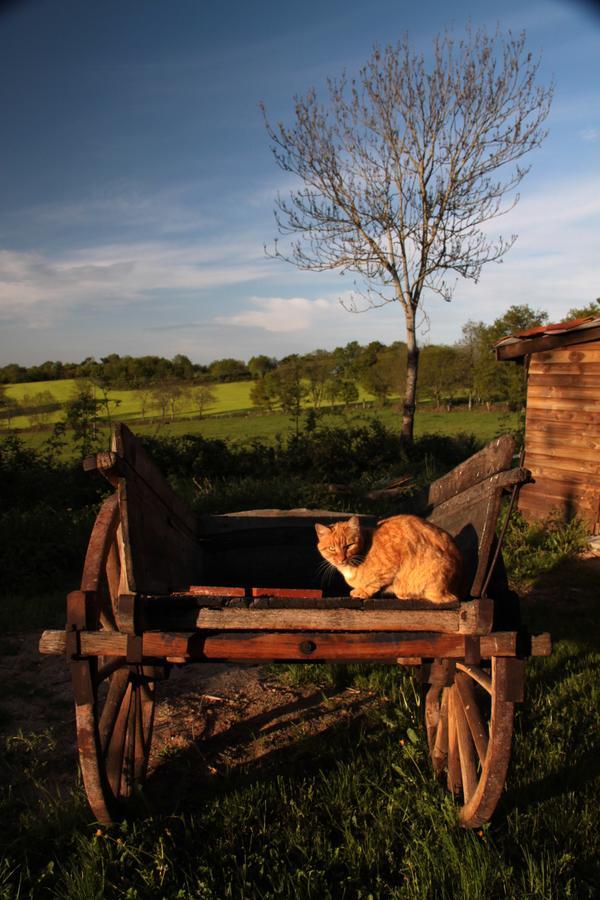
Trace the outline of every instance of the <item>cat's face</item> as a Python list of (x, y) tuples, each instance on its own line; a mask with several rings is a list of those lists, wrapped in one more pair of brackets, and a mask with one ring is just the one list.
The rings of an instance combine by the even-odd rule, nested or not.
[(362, 560), (363, 542), (358, 518), (354, 515), (349, 521), (339, 522), (331, 526), (316, 524), (315, 528), (318, 536), (318, 550), (325, 559), (337, 568), (358, 565)]

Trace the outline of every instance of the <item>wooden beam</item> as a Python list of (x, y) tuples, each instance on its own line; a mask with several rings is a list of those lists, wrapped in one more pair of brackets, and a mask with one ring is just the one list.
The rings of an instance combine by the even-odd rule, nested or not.
[(517, 339), (515, 342), (496, 347), (496, 357), (500, 360), (516, 360), (527, 355), (578, 344), (596, 341), (600, 340), (600, 326), (594, 326), (576, 331), (558, 333), (551, 333), (532, 338)]
[[(373, 633), (267, 632), (174, 633), (146, 632), (142, 637), (143, 657), (149, 659), (175, 657), (190, 661), (214, 660), (225, 661), (292, 661), (296, 660), (327, 661), (377, 661), (393, 663), (404, 657), (464, 658), (464, 636), (426, 633), (401, 633), (377, 632)], [(107, 656), (126, 655), (127, 635), (115, 632), (101, 632), (81, 631), (80, 636), (81, 656)], [(484, 658), (495, 656), (515, 656), (517, 652), (517, 632), (498, 632), (481, 637), (481, 653)], [(40, 640), (39, 650), (43, 654), (64, 654), (66, 645), (65, 631), (45, 631)]]

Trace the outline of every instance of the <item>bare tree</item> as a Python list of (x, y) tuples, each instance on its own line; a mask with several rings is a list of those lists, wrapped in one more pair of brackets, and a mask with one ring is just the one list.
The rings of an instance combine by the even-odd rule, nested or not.
[(529, 169), (521, 166), (520, 159), (541, 143), (546, 133), (542, 127), (550, 106), (553, 88), (537, 85), (538, 63), (527, 49), (525, 37), (468, 28), (458, 43), (448, 29), (435, 39), (431, 63), (410, 48), (407, 36), (395, 46), (377, 47), (355, 80), (345, 76), (329, 81), (327, 103), (321, 104), (314, 89), (295, 99), (295, 119), (291, 127), (264, 119), (279, 168), (300, 178), (304, 185), (276, 201), (275, 216), (280, 234), (295, 236), (284, 251), (275, 244), (274, 254), (303, 269), (321, 271), (333, 269), (358, 273), (366, 286), (354, 293), (348, 307), (354, 311), (394, 302), (401, 303), (405, 314), (408, 350), (402, 433), (407, 442), (412, 440), (418, 368), (417, 315), (423, 296), (433, 292), (449, 302), (458, 276), (477, 281), (484, 263), (500, 260), (517, 236), (489, 238), (487, 222), (513, 208), (519, 197), (512, 193)]

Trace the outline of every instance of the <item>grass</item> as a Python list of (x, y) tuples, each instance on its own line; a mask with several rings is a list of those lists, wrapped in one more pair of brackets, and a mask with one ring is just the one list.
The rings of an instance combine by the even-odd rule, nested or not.
[(513, 756), (507, 786), (492, 824), (471, 833), (457, 828), (455, 803), (431, 776), (422, 726), (419, 694), (412, 679), (400, 669), (366, 666), (309, 667), (277, 670), (286, 678), (299, 671), (311, 684), (347, 685), (377, 693), (378, 703), (356, 721), (344, 719), (322, 736), (299, 736), (295, 745), (281, 754), (200, 787), (185, 779), (160, 808), (142, 807), (138, 818), (109, 829), (92, 821), (79, 786), (60, 799), (47, 785), (55, 751), (52, 733), (13, 735), (0, 750), (0, 840), (6, 851), (0, 867), (0, 897), (127, 898), (366, 898), (480, 899), (486, 898), (597, 898), (600, 875), (600, 787), (598, 710), (600, 706), (600, 621), (597, 615), (600, 575), (597, 562), (572, 557), (580, 540), (572, 530), (542, 542), (521, 526), (514, 528), (507, 549), (507, 567), (520, 560), (519, 587), (536, 588), (524, 597), (524, 616), (532, 630), (551, 630), (555, 640), (553, 656), (528, 662), (526, 703), (517, 710)]
[[(131, 421), (131, 427), (136, 434), (157, 437), (175, 437), (187, 434), (200, 434), (204, 437), (243, 442), (260, 439), (273, 443), (281, 435), (293, 433), (294, 424), (290, 416), (280, 413), (259, 413), (254, 410), (243, 413), (220, 415), (210, 415), (201, 420), (180, 418), (171, 423), (154, 421)], [(518, 413), (511, 413), (476, 409), (471, 411), (437, 412), (419, 408), (415, 420), (415, 434), (417, 438), (426, 434), (445, 434), (451, 436), (463, 433), (470, 434), (485, 443), (502, 433), (515, 430), (518, 424)], [(318, 422), (332, 427), (362, 425), (376, 419), (395, 432), (400, 430), (401, 416), (397, 406), (354, 408), (347, 411), (322, 411)], [(50, 430), (22, 430), (18, 435), (30, 446), (38, 450), (49, 437)], [(109, 446), (109, 429), (100, 430), (98, 442), (99, 446)], [(73, 458), (74, 452), (70, 441), (65, 448), (62, 455), (65, 460)]]

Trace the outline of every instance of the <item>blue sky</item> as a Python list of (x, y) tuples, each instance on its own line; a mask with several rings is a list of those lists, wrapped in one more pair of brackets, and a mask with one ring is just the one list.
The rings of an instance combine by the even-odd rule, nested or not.
[(468, 319), (491, 321), (514, 302), (548, 310), (552, 320), (600, 295), (600, 14), (596, 5), (572, 0), (524, 0), (408, 3), (404, 0), (306, 0), (301, 4), (199, 0), (20, 0), (0, 12), (0, 363), (32, 364), (47, 359), (75, 360), (112, 353), (186, 355), (198, 363), (229, 355), (245, 359), (260, 352), (278, 356), (357, 341), (403, 339), (403, 314), (396, 304), (354, 316), (338, 304), (348, 289), (347, 278), (304, 272), (264, 256), (263, 245), (274, 239), (273, 199), (290, 185), (272, 159), (258, 103), (263, 100), (271, 118), (290, 121), (293, 95), (323, 85), (327, 76), (358, 70), (376, 42), (396, 41), (407, 30), (412, 44), (424, 50), (447, 23), (460, 32), (469, 17), (474, 25), (527, 31), (529, 48), (543, 53), (541, 80), (557, 82), (547, 141), (528, 158), (534, 167), (520, 187), (521, 203), (496, 226), (499, 234), (519, 233), (519, 240), (501, 265), (488, 265), (478, 284), (459, 282), (450, 305), (434, 297), (424, 303), (430, 319), (421, 342), (454, 342)]

